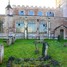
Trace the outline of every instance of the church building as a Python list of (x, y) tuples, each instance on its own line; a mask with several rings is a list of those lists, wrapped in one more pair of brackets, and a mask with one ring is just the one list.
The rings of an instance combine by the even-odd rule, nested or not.
[(67, 0), (62, 0), (63, 3), (61, 5), (60, 2), (58, 7), (58, 4), (56, 8), (37, 7), (36, 5), (35, 7), (31, 6), (32, 7), (26, 6), (22, 6), (24, 5), (20, 6), (21, 5), (16, 6), (15, 5), (11, 6), (10, 3), (10, 1), (8, 4), (5, 9), (5, 15), (0, 15), (0, 33), (6, 34), (10, 34), (13, 33), (17, 35), (15, 36), (19, 38), (32, 39), (37, 39), (42, 38), (40, 39), (51, 38), (57, 38), (59, 34), (62, 38), (67, 39), (67, 2), (66, 2)]

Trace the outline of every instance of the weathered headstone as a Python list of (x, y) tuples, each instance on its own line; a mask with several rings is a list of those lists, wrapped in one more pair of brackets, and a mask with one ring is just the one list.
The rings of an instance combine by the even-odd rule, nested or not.
[(12, 37), (8, 37), (7, 41), (7, 45), (11, 45), (12, 41)]
[(0, 45), (0, 65), (2, 63), (4, 55), (4, 46), (2, 45)]
[(8, 36), (7, 43), (7, 45), (10, 45), (14, 43), (15, 41), (15, 37), (11, 36)]
[(42, 39), (38, 40), (36, 40), (34, 41), (35, 47), (35, 53), (38, 54), (39, 52), (38, 44), (41, 44), (45, 41)]
[(42, 52), (42, 57), (46, 57), (47, 56), (48, 44), (49, 43), (45, 42), (43, 43)]
[(13, 35), (12, 40), (12, 45), (15, 41), (15, 37)]
[(38, 46), (37, 43), (39, 43), (35, 41), (34, 44), (35, 42), (35, 54), (38, 54), (39, 52)]
[(10, 45), (14, 43), (15, 41), (15, 34), (11, 32), (10, 32), (8, 36), (7, 43), (7, 45)]

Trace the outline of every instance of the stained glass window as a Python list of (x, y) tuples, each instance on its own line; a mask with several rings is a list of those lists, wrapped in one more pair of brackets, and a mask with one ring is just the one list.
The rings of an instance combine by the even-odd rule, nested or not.
[(34, 21), (29, 21), (28, 24), (28, 32), (36, 32), (36, 23), (35, 25)]
[(39, 26), (39, 32), (46, 32), (47, 30), (47, 24), (43, 21), (42, 20)]
[(22, 21), (20, 21), (16, 23), (16, 32), (24, 32), (24, 22)]

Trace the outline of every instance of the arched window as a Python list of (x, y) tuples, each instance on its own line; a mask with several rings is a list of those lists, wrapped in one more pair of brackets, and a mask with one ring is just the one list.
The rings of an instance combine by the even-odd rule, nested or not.
[(46, 12), (46, 16), (50, 17), (54, 17), (54, 13), (50, 11), (48, 12)]
[(28, 14), (29, 15), (34, 15), (34, 11), (30, 10)]
[(19, 15), (21, 16), (24, 15), (24, 11), (19, 11)]
[(38, 16), (42, 16), (43, 15), (42, 11), (38, 11)]

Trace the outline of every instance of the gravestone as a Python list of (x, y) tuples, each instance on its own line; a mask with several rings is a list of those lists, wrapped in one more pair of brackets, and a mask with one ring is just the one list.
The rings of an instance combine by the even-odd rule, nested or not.
[(40, 40), (36, 40), (34, 41), (35, 47), (35, 53), (38, 54), (39, 53), (38, 44), (41, 44), (45, 41), (42, 39)]
[(12, 43), (12, 36), (10, 37), (8, 37), (8, 45), (11, 45)]
[(12, 45), (15, 41), (15, 38), (16, 37), (12, 36)]
[(42, 57), (46, 57), (47, 55), (48, 47), (48, 43), (46, 42), (43, 43), (42, 52)]
[(14, 43), (15, 41), (15, 37), (11, 36), (8, 36), (7, 43), (7, 45), (10, 45)]
[(11, 32), (10, 32), (8, 36), (7, 43), (9, 45), (13, 44), (15, 41), (15, 34)]
[(39, 52), (38, 46), (38, 42), (36, 41), (34, 42), (35, 46), (35, 54), (38, 54)]
[(4, 46), (2, 45), (0, 45), (0, 65), (3, 61), (4, 51)]

